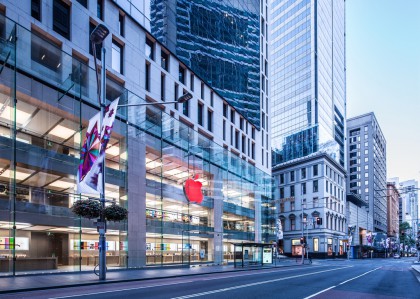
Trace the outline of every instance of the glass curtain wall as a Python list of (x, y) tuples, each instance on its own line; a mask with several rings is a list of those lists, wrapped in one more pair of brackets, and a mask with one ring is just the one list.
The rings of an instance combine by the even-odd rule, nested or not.
[[(145, 149), (145, 166), (146, 188), (145, 204), (146, 222), (146, 265), (164, 265), (176, 263), (188, 264), (198, 262), (233, 261), (233, 243), (242, 242), (267, 242), (272, 233), (268, 225), (269, 217), (272, 212), (268, 203), (271, 199), (271, 177), (192, 129), (192, 128), (155, 107), (149, 106), (129, 107), (128, 114), (128, 122), (134, 127), (133, 136), (143, 139)], [(183, 187), (186, 179), (194, 179), (202, 184), (203, 202), (189, 202), (184, 193)], [(128, 97), (130, 104), (139, 104), (145, 101), (131, 93)], [(259, 228), (264, 223), (264, 232)]]
[[(0, 231), (0, 275), (12, 275), (22, 272), (45, 271), (78, 271), (92, 268), (98, 264), (98, 236), (93, 220), (80, 219), (73, 214), (70, 208), (75, 200), (88, 197), (76, 191), (76, 173), (79, 162), (81, 148), (89, 118), (99, 111), (96, 93), (95, 72), (43, 38), (42, 34), (31, 32), (0, 15), (0, 57), (1, 61), (0, 76)], [(125, 150), (125, 126), (117, 120), (106, 154), (106, 199), (125, 206)], [(119, 267), (126, 265), (126, 228), (124, 223), (112, 223), (108, 225), (107, 240), (108, 254), (107, 265)]]
[[(77, 218), (70, 210), (74, 200), (92, 198), (84, 194), (76, 194), (76, 176), (82, 143), (85, 137), (89, 119), (99, 111), (95, 71), (43, 38), (41, 34), (29, 31), (0, 16), (0, 140), (2, 144), (0, 151), (0, 275), (12, 275), (24, 271), (78, 271), (92, 269), (98, 264), (98, 235), (94, 220)], [(135, 212), (144, 214), (146, 237), (144, 247), (145, 265), (164, 265), (177, 263), (218, 262), (233, 260), (233, 242), (268, 242), (267, 226), (260, 228), (268, 222), (268, 205), (262, 203), (271, 200), (271, 177), (176, 119), (153, 106), (121, 108), (117, 114), (111, 138), (106, 151), (106, 179), (105, 194), (108, 205), (114, 202), (127, 208), (129, 200), (140, 202), (139, 211), (130, 211), (132, 218)], [(107, 268), (128, 266), (128, 222), (109, 222), (107, 228)], [(128, 180), (139, 180), (126, 174), (129, 159), (144, 160), (145, 197), (128, 197)], [(144, 103), (143, 99), (111, 81), (107, 80), (106, 96), (108, 103), (119, 96), (120, 104)], [(201, 203), (188, 201), (183, 190), (184, 181), (190, 178), (201, 183), (204, 197)], [(144, 146), (144, 153), (134, 157), (127, 156), (131, 139)]]

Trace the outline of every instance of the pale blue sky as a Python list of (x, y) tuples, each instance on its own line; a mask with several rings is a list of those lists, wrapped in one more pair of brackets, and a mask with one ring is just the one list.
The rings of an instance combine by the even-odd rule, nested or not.
[(346, 0), (347, 95), (347, 118), (373, 111), (385, 136), (387, 143), (387, 178), (398, 177), (402, 180), (414, 179), (419, 180), (420, 176), (420, 0)]

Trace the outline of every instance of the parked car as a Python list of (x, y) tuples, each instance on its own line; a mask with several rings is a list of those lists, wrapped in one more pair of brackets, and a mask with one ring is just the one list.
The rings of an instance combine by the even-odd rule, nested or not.
[(399, 259), (400, 257), (400, 255), (398, 254), (394, 254), (393, 258), (394, 256), (394, 259)]

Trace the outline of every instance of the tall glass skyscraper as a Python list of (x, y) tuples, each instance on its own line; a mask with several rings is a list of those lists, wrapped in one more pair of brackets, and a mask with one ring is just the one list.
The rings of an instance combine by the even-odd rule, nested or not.
[(277, 240), (280, 251), (289, 256), (300, 256), (304, 254), (300, 240), (306, 230), (306, 242), (313, 257), (346, 256), (345, 236), (348, 230), (345, 209), (347, 192), (345, 183), (346, 171), (345, 140), (346, 124), (345, 45), (345, 0), (272, 0), (270, 10), (270, 35), (271, 89), (272, 171), (275, 184), (274, 192), (275, 206), (283, 230), (282, 239)]
[(194, 1), (184, 0), (152, 0), (150, 8), (150, 21), (151, 33), (179, 57), (185, 64), (210, 85), (258, 129), (261, 125), (260, 86), (266, 85), (266, 77), (260, 79), (260, 43), (263, 54), (265, 42), (260, 42), (260, 20), (261, 18), (262, 38), (265, 38), (265, 28), (266, 24), (263, 17), (260, 18), (260, 1), (256, 0), (249, 1), (235, 0), (198, 0)]
[(346, 106), (345, 61), (345, 0), (272, 0), (271, 5), (271, 35), (270, 39), (271, 49), (271, 98), (273, 166), (292, 160), (308, 156), (317, 152), (325, 152), (344, 167), (345, 163), (345, 153), (344, 141)]

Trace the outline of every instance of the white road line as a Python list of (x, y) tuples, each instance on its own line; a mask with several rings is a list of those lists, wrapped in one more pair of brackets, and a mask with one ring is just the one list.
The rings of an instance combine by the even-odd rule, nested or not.
[(205, 292), (193, 294), (177, 297), (171, 298), (174, 299), (184, 299), (197, 297), (212, 294), (224, 292), (238, 289), (243, 288), (265, 284), (281, 281), (295, 278), (313, 275), (317, 274), (322, 273), (353, 267), (354, 266), (348, 266), (344, 267), (339, 268), (320, 271), (310, 273), (291, 276), (259, 282), (241, 285), (236, 286), (227, 288), (219, 289)]
[(374, 269), (357, 276), (342, 282), (337, 285), (335, 285), (320, 291), (316, 293), (304, 298), (305, 299), (313, 298), (314, 297), (318, 295), (336, 287), (340, 285), (342, 285), (348, 282), (361, 277), (379, 269), (383, 267), (379, 267)]
[[(186, 281), (174, 282), (176, 283), (161, 284), (145, 286), (132, 288), (128, 288), (119, 290), (106, 291), (89, 293), (80, 294), (76, 295), (72, 295), (56, 297), (51, 297), (48, 299), (54, 299), (73, 298), (80, 297), (88, 295), (95, 295), (116, 292), (127, 291), (141, 289), (158, 287), (165, 286), (182, 284), (196, 282), (214, 280), (230, 278), (234, 278), (238, 276), (239, 275), (226, 275), (228, 276), (215, 277), (217, 278), (212, 277), (201, 279)], [(256, 275), (269, 273), (276, 272), (283, 272), (293, 270), (299, 270), (302, 268), (294, 268), (296, 269), (292, 269), (273, 271), (266, 271), (257, 273), (243, 274), (240, 276)], [(323, 266), (314, 266), (317, 267), (325, 267)], [(127, 283), (131, 283), (131, 280), (130, 282)], [(237, 273), (239, 272), (234, 272)]]
[(89, 295), (96, 295), (110, 293), (128, 291), (141, 289), (155, 287), (159, 287), (173, 285), (177, 285), (181, 283), (191, 283), (195, 281), (184, 281), (182, 282), (178, 282), (170, 283), (155, 285), (146, 286), (131, 288), (122, 289), (116, 290), (104, 291), (98, 292), (88, 293), (73, 295), (64, 296), (56, 297), (49, 297), (49, 299), (53, 299), (72, 298), (81, 297)]
[(311, 298), (316, 296), (327, 291), (336, 287), (337, 286), (332, 286), (328, 288), (327, 288), (316, 293), (304, 298), (305, 299)]
[(364, 273), (358, 276), (352, 278), (340, 283), (339, 285), (341, 285), (353, 280), (368, 274), (381, 268), (383, 267), (379, 267), (377, 268), (376, 268), (367, 272)]
[[(135, 290), (149, 288), (160, 287), (165, 286), (182, 284), (196, 282), (212, 280), (231, 278), (237, 277), (239, 275), (227, 275), (229, 276), (224, 276), (213, 278), (215, 277), (211, 277), (202, 279), (183, 281), (172, 283), (152, 285), (139, 287), (122, 289), (118, 290), (105, 291), (89, 293), (85, 293), (76, 295), (71, 295), (56, 297), (51, 297), (48, 299), (55, 299), (74, 298), (81, 297), (89, 295), (96, 295), (110, 293)], [(295, 268), (291, 269), (272, 271), (266, 271), (262, 272), (254, 273), (241, 274), (241, 276), (255, 275), (271, 273), (276, 272), (284, 272), (294, 270), (299, 270), (303, 268)], [(311, 267), (312, 269), (316, 267), (327, 267), (322, 265), (320, 266), (315, 266)], [(353, 266), (343, 267), (346, 268)], [(320, 271), (315, 273), (321, 273)], [(332, 270), (327, 270), (330, 271)], [(237, 273), (239, 272), (234, 272)], [(127, 282), (130, 283), (132, 282)]]

